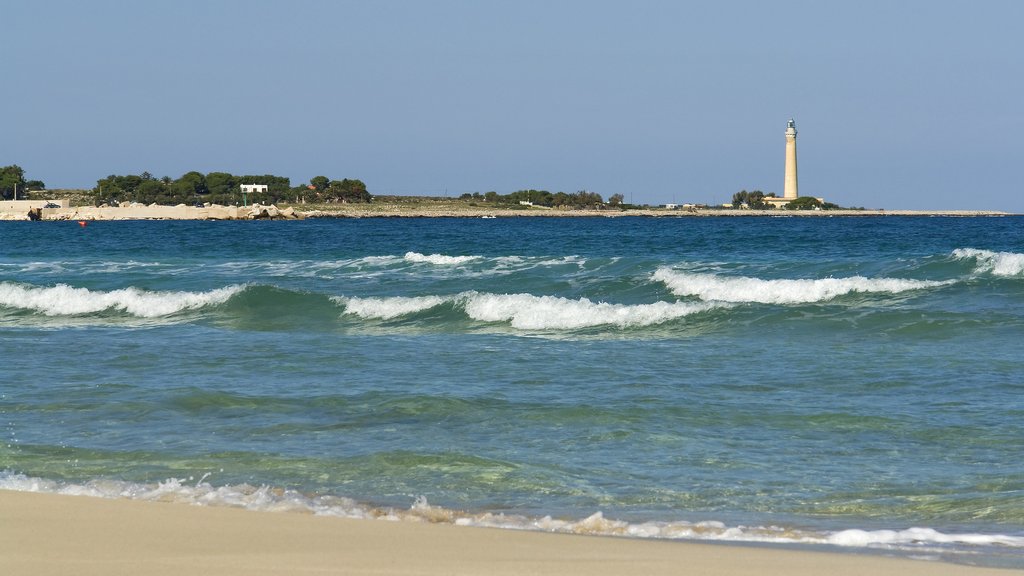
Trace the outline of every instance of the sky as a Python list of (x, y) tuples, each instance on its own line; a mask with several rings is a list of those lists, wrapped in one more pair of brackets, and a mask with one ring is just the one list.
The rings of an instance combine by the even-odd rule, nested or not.
[(16, 164), (51, 188), (90, 188), (106, 175), (149, 173), (176, 178), (191, 170), (287, 176), (297, 186), (318, 175), (362, 179), (372, 194), (437, 195), (527, 189), (624, 195), (628, 203), (724, 203), (741, 189), (783, 193), (786, 121), (796, 121), (800, 193), (850, 207), (897, 209), (970, 209), (1024, 212), (1024, 98), (1024, 2), (923, 0), (838, 2), (530, 0), (506, 1), (182, 0), (124, 1), (6, 1), (0, 38), (0, 165)]

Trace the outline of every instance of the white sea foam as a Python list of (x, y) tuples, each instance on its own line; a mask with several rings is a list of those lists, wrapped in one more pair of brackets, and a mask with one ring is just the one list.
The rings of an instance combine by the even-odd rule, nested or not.
[(415, 252), (408, 252), (403, 256), (406, 261), (414, 263), (427, 263), (435, 265), (448, 266), (463, 264), (481, 259), (481, 256), (450, 256), (439, 254), (434, 254), (426, 255)]
[(950, 285), (956, 281), (932, 281), (894, 278), (869, 278), (858, 276), (839, 278), (805, 279), (775, 279), (767, 280), (758, 278), (721, 276), (713, 274), (684, 272), (663, 267), (654, 272), (653, 280), (663, 282), (676, 296), (695, 296), (707, 301), (742, 303), (792, 304), (822, 302), (853, 293), (898, 293)]
[(713, 307), (707, 304), (675, 302), (664, 302), (630, 305), (594, 302), (586, 298), (572, 299), (550, 296), (536, 296), (528, 294), (474, 294), (467, 297), (464, 304), (466, 312), (472, 319), (487, 322), (508, 322), (515, 328), (532, 330), (575, 329), (607, 325), (623, 327), (655, 325), (707, 310)]
[(345, 313), (368, 319), (388, 320), (419, 312), (447, 303), (452, 303), (462, 308), (468, 317), (477, 321), (494, 323), (507, 322), (514, 328), (526, 330), (568, 330), (602, 326), (631, 327), (655, 325), (719, 307), (722, 304), (683, 302), (660, 302), (630, 305), (595, 302), (586, 298), (574, 299), (550, 296), (538, 296), (527, 294), (495, 294), (472, 292), (465, 292), (457, 295), (438, 296), (362, 298), (358, 297), (333, 297), (335, 302), (345, 307)]
[(50, 287), (41, 287), (5, 282), (0, 284), (0, 306), (11, 308), (33, 310), (48, 316), (68, 316), (89, 314), (109, 310), (119, 310), (140, 318), (154, 318), (171, 315), (186, 310), (195, 309), (224, 302), (245, 288), (241, 285), (234, 285), (205, 292), (149, 292), (133, 287), (109, 291), (97, 291), (60, 284)]
[(1024, 537), (1004, 534), (946, 533), (930, 528), (918, 527), (899, 530), (862, 530), (816, 531), (776, 526), (729, 526), (719, 521), (663, 521), (629, 522), (605, 517), (600, 511), (581, 519), (557, 519), (550, 516), (532, 517), (524, 515), (461, 511), (432, 505), (423, 497), (416, 498), (408, 508), (378, 508), (359, 503), (346, 497), (326, 495), (311, 496), (297, 491), (248, 484), (215, 486), (207, 481), (211, 473), (198, 478), (172, 479), (154, 484), (142, 484), (112, 480), (95, 480), (80, 484), (69, 484), (7, 472), (0, 472), (0, 489), (25, 492), (62, 494), (117, 499), (169, 502), (216, 507), (231, 507), (263, 512), (288, 512), (361, 519), (442, 523), (466, 526), (654, 539), (795, 544), (823, 544), (855, 548), (878, 548), (911, 552), (941, 547), (949, 554), (951, 547), (968, 547), (973, 550), (983, 547), (996, 546), (1003, 548), (1024, 549)]
[(998, 252), (969, 248), (955, 249), (952, 253), (952, 258), (963, 260), (973, 259), (976, 263), (975, 273), (990, 273), (997, 276), (1019, 276), (1024, 275), (1024, 254), (1009, 252)]
[(916, 527), (902, 530), (878, 530), (868, 531), (856, 529), (845, 530), (829, 534), (823, 539), (827, 543), (836, 545), (857, 547), (874, 546), (909, 545), (926, 543), (939, 544), (964, 544), (977, 546), (988, 545), (999, 545), (1017, 547), (1024, 547), (1024, 537), (1017, 536), (964, 533), (942, 533), (930, 528)]
[(423, 311), (453, 300), (453, 297), (429, 296), (419, 297), (386, 297), (378, 298), (370, 297), (366, 298), (352, 297), (334, 297), (332, 300), (345, 306), (345, 312), (367, 319), (382, 319), (387, 320)]

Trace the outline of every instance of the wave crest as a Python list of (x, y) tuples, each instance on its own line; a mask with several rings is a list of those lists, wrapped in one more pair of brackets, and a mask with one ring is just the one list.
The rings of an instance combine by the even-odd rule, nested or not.
[(975, 273), (990, 273), (994, 275), (1003, 277), (1024, 275), (1024, 254), (1008, 252), (998, 252), (969, 248), (955, 249), (951, 254), (953, 258), (960, 260), (974, 260), (976, 264)]
[(478, 294), (468, 299), (465, 304), (466, 313), (473, 319), (486, 322), (509, 322), (514, 328), (539, 330), (550, 329), (576, 329), (608, 325), (624, 328), (659, 324), (711, 309), (710, 305), (679, 302), (657, 302), (649, 304), (626, 305), (592, 301), (586, 298), (574, 300), (561, 297), (537, 296), (526, 294)]
[(852, 293), (899, 293), (948, 285), (955, 281), (935, 281), (889, 278), (869, 278), (858, 276), (839, 278), (807, 279), (774, 279), (770, 280), (748, 277), (725, 277), (712, 274), (683, 272), (663, 267), (654, 272), (653, 279), (662, 282), (677, 296), (695, 296), (703, 300), (736, 303), (795, 304), (822, 302)]
[(442, 265), (447, 266), (463, 264), (481, 259), (477, 256), (450, 256), (439, 254), (434, 254), (426, 255), (419, 253), (409, 251), (404, 256), (404, 261), (415, 263), (427, 263), (435, 265)]
[(234, 285), (203, 292), (151, 292), (132, 287), (108, 291), (97, 291), (60, 284), (50, 287), (41, 287), (4, 282), (0, 284), (0, 306), (17, 309), (31, 310), (47, 316), (72, 316), (89, 314), (111, 310), (118, 310), (139, 318), (154, 318), (167, 316), (180, 312), (223, 303), (244, 289), (244, 285)]
[(332, 298), (335, 302), (344, 305), (346, 312), (366, 319), (375, 319), (388, 320), (426, 310), (453, 300), (453, 298), (437, 296), (423, 296), (419, 297), (369, 297), (365, 298), (355, 297), (338, 297)]
[(344, 312), (366, 319), (389, 320), (449, 303), (461, 308), (470, 319), (490, 323), (507, 322), (514, 328), (526, 330), (569, 330), (601, 326), (634, 327), (655, 325), (719, 307), (708, 303), (668, 302), (628, 305), (592, 301), (586, 298), (574, 299), (551, 296), (537, 296), (529, 294), (497, 294), (466, 292), (452, 296), (389, 297), (375, 298), (335, 297), (334, 301), (346, 307)]

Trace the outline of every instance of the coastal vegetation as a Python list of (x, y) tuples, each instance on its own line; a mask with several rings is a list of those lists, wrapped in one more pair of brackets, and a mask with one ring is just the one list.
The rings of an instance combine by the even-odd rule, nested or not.
[[(777, 198), (776, 194), (772, 192), (766, 194), (759, 190), (748, 191), (742, 190), (732, 195), (732, 208), (744, 208), (756, 210), (768, 210), (777, 209), (774, 205), (764, 199), (769, 198)], [(830, 210), (853, 209), (851, 208), (843, 208), (836, 204), (822, 201), (817, 198), (808, 196), (801, 196), (783, 205), (781, 209), (788, 210)]]
[(288, 177), (269, 175), (235, 175), (225, 172), (211, 172), (204, 175), (197, 171), (189, 171), (176, 180), (166, 176), (158, 179), (147, 171), (137, 175), (111, 175), (98, 181), (93, 191), (95, 205), (129, 202), (170, 205), (200, 203), (229, 205), (241, 201), (240, 184), (258, 184), (267, 186), (267, 190), (250, 200), (268, 204), (303, 204), (307, 202), (327, 204), (371, 202), (372, 197), (362, 180), (352, 179), (333, 180), (325, 176), (315, 176), (308, 184), (292, 187)]
[(837, 210), (842, 208), (834, 203), (825, 202), (813, 197), (805, 196), (801, 196), (791, 201), (782, 208), (788, 210)]
[[(292, 186), (289, 178), (270, 174), (258, 175), (234, 175), (230, 173), (189, 171), (175, 180), (167, 176), (158, 178), (150, 173), (113, 175), (98, 180), (96, 186), (90, 190), (47, 190), (43, 181), (26, 179), (25, 171), (18, 165), (0, 167), (0, 199), (48, 199), (63, 198), (75, 205), (117, 205), (124, 203), (168, 205), (218, 204), (227, 206), (248, 203), (301, 206), (303, 210), (335, 211), (339, 204), (363, 206), (359, 211), (369, 214), (391, 211), (409, 212), (419, 210), (453, 213), (488, 211), (568, 210), (577, 211), (603, 210), (607, 211), (650, 210), (650, 205), (637, 206), (625, 203), (623, 193), (612, 194), (606, 202), (600, 194), (584, 190), (572, 193), (530, 189), (501, 194), (496, 191), (465, 193), (455, 197), (371, 195), (363, 181), (349, 178), (333, 179), (324, 175), (313, 176), (307, 184)], [(861, 208), (846, 208), (808, 196), (800, 197), (778, 208), (767, 199), (778, 199), (775, 193), (744, 189), (732, 195), (731, 209), (812, 211), (833, 210), (865, 210)], [(266, 185), (266, 192), (252, 193), (244, 200), (239, 187), (244, 184)], [(700, 209), (723, 210), (722, 206), (693, 205)]]
[(14, 200), (16, 196), (20, 197), (29, 190), (41, 189), (45, 189), (45, 185), (42, 181), (36, 180), (26, 180), (24, 171), (19, 165), (11, 165), (0, 167), (0, 196), (4, 200)]
[(759, 190), (748, 192), (744, 189), (734, 194), (732, 198), (732, 204), (734, 208), (739, 208), (745, 205), (751, 209), (770, 209), (774, 206), (765, 202), (764, 198), (769, 197), (773, 198), (777, 196), (773, 192), (766, 194)]
[[(556, 192), (552, 193), (546, 190), (527, 189), (502, 195), (494, 191), (490, 191), (483, 194), (478, 192), (461, 194), (460, 199), (466, 201), (472, 201), (486, 202), (488, 206), (503, 207), (512, 207), (521, 206), (525, 207), (536, 206), (551, 208), (557, 208), (596, 209), (604, 207), (605, 203), (600, 194), (582, 190), (575, 193)], [(609, 201), (609, 205), (621, 205), (623, 196), (615, 193)]]

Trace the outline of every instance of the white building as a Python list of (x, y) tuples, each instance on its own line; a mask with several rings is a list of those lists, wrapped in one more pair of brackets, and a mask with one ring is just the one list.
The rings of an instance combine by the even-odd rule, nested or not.
[(243, 194), (248, 194), (252, 193), (261, 192), (266, 193), (268, 190), (268, 185), (262, 184), (241, 184), (240, 187)]

